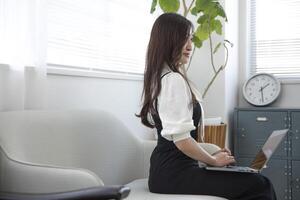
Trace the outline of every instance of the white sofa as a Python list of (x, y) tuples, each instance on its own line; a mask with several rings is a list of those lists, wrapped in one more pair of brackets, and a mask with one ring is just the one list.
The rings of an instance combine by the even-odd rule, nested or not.
[[(195, 195), (176, 195), (158, 194), (150, 193), (147, 186), (147, 179), (149, 167), (149, 158), (152, 151), (155, 146), (155, 141), (143, 140), (130, 133), (124, 124), (115, 117), (106, 112), (98, 110), (71, 110), (67, 111), (22, 111), (0, 112), (0, 190), (8, 192), (43, 193), (60, 192), (104, 185), (115, 185), (126, 184), (131, 190), (130, 195), (125, 199), (132, 200), (220, 200), (224, 199), (219, 197)], [(205, 147), (211, 152), (216, 150), (215, 146), (207, 145)]]

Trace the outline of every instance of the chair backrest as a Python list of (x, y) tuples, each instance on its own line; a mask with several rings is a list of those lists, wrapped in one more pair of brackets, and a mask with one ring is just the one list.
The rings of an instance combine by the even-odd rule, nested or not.
[(0, 112), (0, 145), (7, 155), (13, 159), (24, 162), (71, 167), (76, 167), (88, 169), (94, 172), (103, 180), (105, 184), (124, 184), (134, 179), (143, 177), (143, 154), (141, 147), (140, 140), (132, 134), (122, 122), (115, 117), (108, 113), (100, 110), (76, 110), (71, 111), (22, 111)]

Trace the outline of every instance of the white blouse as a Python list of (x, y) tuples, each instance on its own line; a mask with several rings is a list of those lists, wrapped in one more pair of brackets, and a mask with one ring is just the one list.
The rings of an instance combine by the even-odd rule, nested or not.
[[(192, 96), (189, 88), (187, 83), (183, 77), (178, 73), (172, 71), (168, 68), (165, 68), (162, 74), (161, 85), (161, 89), (160, 93), (158, 97), (158, 103), (157, 107), (163, 129), (162, 128), (161, 134), (163, 137), (170, 141), (176, 142), (191, 137), (190, 132), (196, 128), (193, 123), (193, 118), (192, 120), (193, 113)], [(201, 97), (199, 92), (190, 83), (192, 90), (200, 104)], [(203, 119), (203, 115), (202, 106), (201, 107), (202, 115), (201, 119)], [(170, 72), (167, 74), (165, 73)]]

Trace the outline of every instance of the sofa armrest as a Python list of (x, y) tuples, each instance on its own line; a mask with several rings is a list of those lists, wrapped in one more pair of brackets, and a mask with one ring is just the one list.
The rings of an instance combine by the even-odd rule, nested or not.
[(22, 162), (14, 160), (8, 157), (5, 153), (0, 151), (0, 167), (1, 171), (0, 176), (0, 185), (1, 191), (11, 192), (32, 193), (48, 193), (68, 191), (85, 188), (100, 186), (104, 185), (100, 178), (92, 172), (88, 170), (75, 168), (68, 168), (56, 166), (42, 165), (35, 164)]
[(42, 194), (16, 193), (12, 193), (0, 192), (0, 196), (2, 200), (112, 200), (110, 199), (120, 200), (125, 198), (129, 195), (130, 191), (129, 187), (123, 186), (101, 186), (97, 187), (89, 188), (77, 190), (65, 192), (55, 193)]

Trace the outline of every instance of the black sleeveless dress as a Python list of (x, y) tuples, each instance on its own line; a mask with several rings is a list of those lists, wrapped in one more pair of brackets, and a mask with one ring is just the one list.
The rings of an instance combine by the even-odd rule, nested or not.
[[(152, 115), (157, 131), (158, 136), (157, 145), (152, 154), (150, 160), (150, 170), (148, 183), (149, 189), (153, 193), (176, 194), (212, 195), (227, 198), (231, 200), (275, 200), (276, 196), (272, 184), (267, 178), (262, 175), (258, 174), (212, 171), (210, 171), (200, 168), (197, 161), (183, 154), (175, 145), (173, 141), (170, 141), (161, 136), (162, 124), (159, 115)], [(196, 103), (193, 108), (193, 118), (194, 126), (197, 127), (201, 117), (201, 108), (199, 103)], [(197, 140), (197, 130), (190, 131), (190, 133), (193, 138)]]

